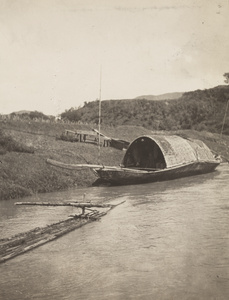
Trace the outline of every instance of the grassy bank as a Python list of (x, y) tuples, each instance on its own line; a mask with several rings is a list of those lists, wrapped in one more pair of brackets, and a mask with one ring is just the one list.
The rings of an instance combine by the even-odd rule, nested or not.
[[(0, 200), (12, 199), (27, 196), (38, 193), (50, 192), (62, 190), (75, 187), (91, 186), (97, 178), (95, 174), (90, 170), (80, 170), (74, 171), (57, 168), (47, 164), (45, 159), (50, 158), (68, 163), (101, 163), (105, 165), (119, 165), (124, 155), (123, 151), (108, 147), (101, 148), (100, 161), (98, 161), (98, 148), (96, 145), (84, 143), (71, 143), (55, 139), (66, 129), (76, 130), (81, 129), (87, 130), (91, 127), (87, 125), (59, 124), (13, 121), (8, 121), (0, 124), (5, 136), (11, 139), (16, 148), (6, 149), (2, 146), (2, 150), (0, 154)], [(222, 140), (219, 135), (206, 132), (186, 131), (175, 132), (176, 133), (187, 137), (196, 138), (202, 140), (214, 151), (222, 155), (225, 159), (229, 160), (229, 136), (224, 136)], [(112, 127), (102, 128), (102, 132), (106, 135), (130, 141), (139, 136), (145, 134), (152, 134), (152, 132), (144, 128), (135, 126), (121, 126), (116, 128)]]

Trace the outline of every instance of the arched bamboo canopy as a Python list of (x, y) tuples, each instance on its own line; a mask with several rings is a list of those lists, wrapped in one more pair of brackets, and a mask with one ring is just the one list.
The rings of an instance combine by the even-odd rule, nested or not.
[(208, 147), (201, 141), (197, 140), (185, 139), (179, 136), (171, 135), (165, 136), (159, 135), (155, 135), (151, 136), (147, 135), (148, 136), (141, 136), (134, 140), (129, 146), (123, 159), (122, 163), (124, 167), (129, 168), (138, 168), (161, 169), (168, 168), (188, 163), (199, 161), (203, 161), (210, 162), (215, 161), (214, 155)]

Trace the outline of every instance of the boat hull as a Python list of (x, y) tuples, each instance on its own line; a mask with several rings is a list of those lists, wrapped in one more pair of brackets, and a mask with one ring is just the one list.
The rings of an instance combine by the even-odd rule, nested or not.
[(178, 178), (196, 175), (202, 174), (209, 173), (215, 170), (215, 169), (219, 164), (219, 162), (212, 161), (214, 162), (197, 161), (199, 162), (195, 162), (179, 166), (154, 171), (136, 170), (138, 169), (122, 168), (113, 169), (105, 168), (95, 169), (96, 173), (100, 177), (101, 181), (105, 183), (109, 183), (113, 185), (124, 185), (145, 183), (161, 181), (177, 179)]

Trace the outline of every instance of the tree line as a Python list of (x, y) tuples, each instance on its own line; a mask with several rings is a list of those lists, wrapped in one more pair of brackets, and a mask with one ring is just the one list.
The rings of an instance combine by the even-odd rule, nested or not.
[[(145, 127), (152, 130), (176, 130), (183, 129), (206, 130), (212, 132), (220, 132), (225, 113), (225, 109), (229, 98), (229, 86), (223, 85), (214, 88), (189, 92), (184, 93), (179, 99), (171, 100), (165, 100), (157, 101), (142, 99), (105, 100), (101, 102), (102, 117), (101, 118), (101, 124), (117, 126), (118, 125), (136, 125)], [(82, 108), (66, 110), (60, 117), (74, 122), (79, 121), (86, 123), (98, 123), (99, 119), (98, 106), (99, 108), (99, 101), (85, 102)], [(229, 116), (225, 116), (224, 133), (229, 135)]]

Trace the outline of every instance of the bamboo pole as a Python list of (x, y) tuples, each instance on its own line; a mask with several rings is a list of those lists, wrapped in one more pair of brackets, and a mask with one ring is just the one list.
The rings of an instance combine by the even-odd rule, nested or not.
[(106, 166), (98, 164), (68, 164), (64, 163), (51, 159), (47, 159), (46, 161), (47, 163), (52, 165), (58, 167), (66, 169), (70, 169), (72, 170), (85, 168), (96, 169), (100, 169), (105, 168), (112, 169), (121, 170), (121, 167), (110, 166)]
[(26, 205), (49, 206), (71, 206), (81, 208), (93, 208), (91, 207), (106, 208), (112, 207), (115, 205), (107, 204), (102, 204), (84, 203), (59, 203), (41, 202), (16, 202), (15, 205)]
[(90, 168), (103, 168), (103, 165), (99, 165), (95, 164), (96, 165), (90, 164), (68, 164), (60, 162), (55, 160), (49, 159), (47, 159), (46, 162), (52, 165), (63, 168), (69, 169), (73, 169)]
[(101, 138), (100, 134), (101, 130), (101, 99), (102, 83), (102, 65), (100, 68), (100, 84), (99, 99), (99, 119), (98, 124), (99, 138), (99, 142), (98, 149), (99, 147), (98, 159), (99, 164), (100, 162), (100, 154), (101, 156), (100, 149), (100, 144)]

